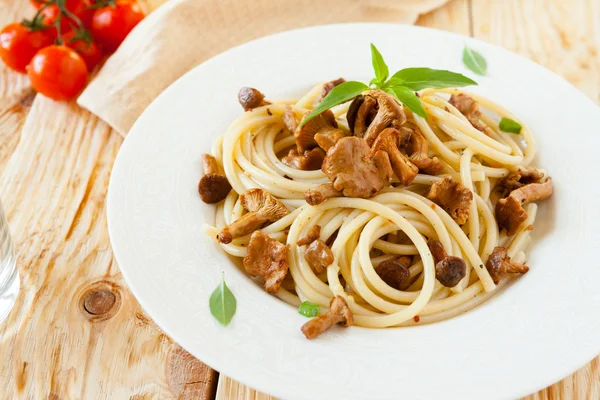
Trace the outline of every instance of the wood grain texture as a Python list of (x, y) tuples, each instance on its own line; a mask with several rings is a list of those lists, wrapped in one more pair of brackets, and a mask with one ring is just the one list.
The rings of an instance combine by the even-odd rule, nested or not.
[[(14, 309), (0, 328), (0, 398), (14, 399), (212, 399), (217, 389), (217, 399), (274, 399), (225, 377), (218, 380), (215, 373), (165, 336), (145, 314), (126, 287), (113, 257), (108, 238), (104, 202), (111, 168), (121, 143), (120, 137), (96, 117), (72, 104), (55, 103), (33, 93), (26, 77), (0, 67), (0, 194), (5, 206), (18, 255), (22, 288)], [(442, 8), (419, 18), (418, 24), (470, 35), (503, 46), (529, 57), (565, 77), (594, 100), (600, 103), (600, 0), (455, 0)], [(577, 372), (556, 384), (526, 399), (600, 399), (600, 357)], [(0, 24), (19, 19), (32, 11), (26, 0), (0, 0)], [(166, 0), (144, 0), (144, 8), (151, 10)], [(393, 0), (375, 0), (387, 5)]]
[[(126, 287), (113, 257), (108, 237), (104, 202), (111, 169), (123, 139), (96, 117), (73, 104), (57, 103), (32, 93), (26, 77), (0, 67), (0, 192), (13, 236), (21, 278), (21, 291), (14, 308), (7, 320), (0, 325), (0, 399), (213, 399), (218, 375), (170, 340), (145, 314)], [(3, 21), (18, 20), (31, 11), (27, 1), (1, 0), (0, 17)]]

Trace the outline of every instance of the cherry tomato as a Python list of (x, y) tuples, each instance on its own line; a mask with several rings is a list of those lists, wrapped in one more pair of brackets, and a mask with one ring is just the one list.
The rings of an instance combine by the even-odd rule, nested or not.
[(25, 74), (27, 65), (34, 56), (37, 51), (52, 44), (54, 40), (53, 36), (46, 30), (42, 31), (30, 31), (25, 27), (19, 23), (11, 23), (3, 28), (0, 32), (0, 57), (8, 67)]
[[(82, 22), (85, 27), (89, 27), (94, 13), (94, 9), (87, 9), (91, 4), (90, 0), (67, 0), (66, 5), (67, 10), (76, 16)], [(42, 10), (42, 14), (44, 17), (44, 24), (53, 26), (60, 13), (59, 8), (55, 3)], [(77, 26), (76, 22), (69, 16), (63, 13), (61, 20), (61, 33), (65, 33), (71, 31), (73, 26)]]
[(109, 52), (115, 51), (134, 27), (144, 18), (144, 14), (141, 8), (135, 1), (129, 0), (117, 0), (115, 7), (109, 6), (100, 8), (95, 11), (92, 20), (91, 29), (93, 37), (99, 42), (99, 44)]
[(27, 71), (32, 85), (35, 90), (44, 95), (55, 100), (68, 100), (74, 98), (84, 87), (86, 83), (88, 74), (87, 68), (83, 59), (75, 50), (63, 45), (51, 45), (40, 50), (33, 58), (27, 67)]
[[(60, 12), (59, 8), (56, 4), (52, 4), (44, 9), (41, 13), (44, 17), (43, 23), (48, 26), (53, 26), (59, 16)], [(71, 30), (68, 18), (64, 15), (62, 15), (61, 22), (61, 32), (65, 33)], [(58, 35), (55, 27), (47, 29), (53, 33), (55, 37)]]
[(95, 41), (88, 42), (82, 39), (80, 39), (73, 41), (72, 40), (75, 35), (75, 31), (71, 31), (64, 35), (62, 38), (65, 45), (73, 49), (82, 57), (86, 64), (89, 72), (91, 72), (97, 64), (101, 61), (102, 57), (102, 51)]

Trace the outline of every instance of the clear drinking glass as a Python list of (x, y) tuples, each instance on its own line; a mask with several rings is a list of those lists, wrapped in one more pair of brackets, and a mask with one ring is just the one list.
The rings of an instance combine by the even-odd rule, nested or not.
[(5, 217), (1, 202), (0, 203), (0, 322), (5, 319), (15, 302), (19, 289), (19, 276), (17, 271), (10, 233), (7, 221)]

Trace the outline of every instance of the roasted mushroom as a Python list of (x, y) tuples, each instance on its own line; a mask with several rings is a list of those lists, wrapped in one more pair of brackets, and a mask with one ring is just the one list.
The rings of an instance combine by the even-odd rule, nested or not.
[(306, 245), (311, 243), (320, 238), (321, 226), (317, 224), (312, 227), (305, 237), (301, 238), (297, 241), (297, 245), (300, 246)]
[(353, 315), (348, 305), (343, 297), (339, 296), (334, 296), (330, 303), (330, 310), (324, 314), (316, 317), (312, 319), (301, 327), (301, 329), (307, 339), (314, 339), (337, 323), (345, 327), (353, 326)]
[(406, 117), (401, 105), (397, 101), (394, 97), (380, 90), (372, 90), (366, 95), (374, 98), (377, 102), (377, 113), (375, 117), (368, 127), (364, 137), (368, 144), (371, 146), (379, 134), (386, 128), (391, 126), (398, 129), (406, 122)]
[(309, 244), (305, 251), (304, 257), (308, 263), (314, 270), (316, 273), (320, 273), (326, 270), (326, 268), (334, 262), (334, 256), (331, 250), (323, 240), (318, 239)]
[(436, 263), (435, 267), (436, 279), (444, 286), (451, 288), (456, 286), (466, 275), (466, 262), (461, 258), (453, 256), (448, 256), (440, 241), (434, 240), (429, 240), (427, 243), (430, 250)]
[(343, 193), (340, 191), (335, 189), (332, 183), (328, 183), (326, 184), (322, 184), (318, 186), (314, 189), (309, 190), (304, 193), (305, 201), (310, 205), (316, 205), (320, 204), (329, 198), (338, 197), (342, 197)]
[(449, 100), (449, 103), (454, 106), (457, 110), (465, 116), (472, 126), (481, 131), (485, 131), (485, 125), (480, 122), (481, 112), (477, 103), (470, 96), (463, 94), (452, 94)]
[(405, 127), (401, 128), (406, 132), (409, 131), (410, 135), (407, 133), (404, 135), (409, 136), (410, 147), (409, 145), (409, 160), (418, 168), (420, 172), (431, 175), (438, 175), (444, 171), (444, 167), (440, 160), (436, 157), (430, 158), (428, 154), (429, 145), (426, 139), (421, 132), (418, 127), (414, 125), (410, 127)]
[(534, 183), (540, 183), (544, 177), (544, 173), (537, 169), (529, 169), (521, 168), (515, 172), (510, 172), (503, 180), (498, 183), (497, 188), (500, 193), (502, 197), (506, 197), (510, 192), (523, 186), (527, 184)]
[(285, 126), (289, 131), (290, 133), (294, 133), (298, 127), (299, 123), (299, 121), (291, 106), (287, 105), (286, 104), (284, 113), (282, 115), (282, 120)]
[(346, 116), (350, 130), (356, 137), (364, 137), (368, 127), (375, 117), (377, 113), (376, 107), (378, 102), (373, 97), (369, 96), (360, 95), (355, 97), (348, 109)]
[(333, 88), (345, 82), (345, 79), (340, 77), (340, 78), (327, 82), (323, 85), (323, 89), (318, 99), (316, 100), (319, 102), (323, 100), (329, 93)]
[(228, 226), (222, 229), (217, 238), (220, 242), (225, 244), (229, 243), (235, 238), (243, 236), (263, 227), (268, 224), (278, 220), (290, 213), (284, 205), (263, 189), (255, 188), (243, 193), (240, 197), (241, 204), (248, 212)]
[(375, 269), (380, 278), (389, 286), (398, 290), (404, 291), (411, 285), (411, 278), (409, 268), (413, 258), (409, 256), (401, 256), (393, 259), (381, 262)]
[[(318, 146), (319, 144), (315, 138), (318, 133), (324, 142), (326, 137), (329, 140), (333, 140), (345, 136), (344, 131), (338, 128), (335, 118), (331, 110), (327, 110), (313, 118), (300, 127), (295, 130), (294, 134), (298, 152), (303, 152)], [(308, 111), (305, 116), (309, 114)]]
[(372, 146), (372, 151), (376, 151), (380, 150), (387, 153), (393, 170), (400, 181), (404, 186), (408, 186), (412, 182), (419, 172), (417, 167), (401, 152), (399, 148), (401, 140), (401, 135), (399, 131), (393, 128), (386, 128), (378, 135)]
[(216, 159), (211, 154), (202, 154), (202, 161), (204, 173), (199, 183), (198, 189), (201, 199), (206, 203), (217, 203), (225, 198), (232, 188), (226, 177), (220, 173)]
[(318, 170), (321, 168), (326, 152), (322, 149), (318, 147), (306, 151), (302, 154), (298, 154), (297, 149), (291, 149), (288, 154), (288, 155), (283, 158), (282, 162), (289, 167), (301, 170)]
[(491, 277), (496, 284), (503, 275), (510, 273), (525, 274), (530, 269), (525, 265), (513, 262), (509, 256), (505, 247), (497, 246), (492, 251), (486, 264), (486, 267)]
[(289, 266), (288, 261), (288, 246), (284, 245), (272, 238), (267, 234), (261, 231), (257, 231), (252, 234), (248, 247), (248, 254), (243, 260), (243, 264), (245, 269), (248, 274), (254, 277), (259, 276), (264, 280), (264, 289), (269, 293), (277, 293), (288, 271)]
[(372, 152), (365, 140), (355, 137), (346, 137), (339, 140), (335, 146), (329, 149), (323, 163), (322, 170), (333, 183), (333, 189), (342, 192), (344, 196), (349, 197), (369, 198), (390, 183), (393, 172), (387, 152), (375, 149)]
[(514, 234), (522, 223), (527, 219), (527, 213), (522, 206), (528, 203), (549, 198), (553, 192), (553, 185), (550, 177), (544, 183), (533, 183), (527, 184), (516, 189), (511, 192), (508, 197), (501, 199), (496, 203), (495, 212), (496, 218), (500, 227), (505, 228), (509, 236)]
[(238, 100), (240, 104), (241, 104), (245, 111), (249, 111), (264, 105), (272, 104), (265, 100), (264, 96), (261, 92), (256, 89), (248, 87), (242, 87), (238, 94)]
[(431, 187), (427, 197), (443, 208), (460, 226), (467, 221), (470, 205), (473, 199), (473, 193), (467, 188), (460, 183), (455, 181), (449, 177), (444, 177), (443, 179), (433, 184)]

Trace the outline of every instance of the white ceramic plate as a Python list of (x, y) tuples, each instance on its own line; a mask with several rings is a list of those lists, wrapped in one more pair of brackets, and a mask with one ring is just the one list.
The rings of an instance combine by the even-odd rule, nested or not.
[[(600, 352), (600, 270), (596, 256), (599, 244), (600, 186), (594, 177), (600, 168), (599, 107), (565, 81), (536, 64), (500, 48), (458, 35), (418, 27), (384, 24), (347, 24), (303, 29), (267, 37), (227, 51), (192, 70), (166, 90), (141, 116), (124, 142), (114, 167), (108, 195), (108, 217), (111, 241), (123, 276), (144, 309), (171, 338), (208, 365), (250, 386), (287, 399), (371, 399), (404, 398), (487, 399), (514, 398), (545, 387), (575, 371)], [(469, 74), (460, 61), (465, 44), (484, 54), (489, 66), (489, 77), (474, 77), (481, 85), (470, 90), (483, 94), (508, 107), (530, 125), (540, 145), (536, 164), (545, 168), (554, 179), (556, 190), (551, 200), (541, 203), (528, 262), (532, 270), (490, 301), (472, 311), (447, 321), (425, 326), (379, 330), (360, 328), (336, 329), (314, 341), (306, 341), (299, 328), (306, 320), (296, 309), (271, 296), (245, 276), (201, 230), (203, 222), (213, 223), (214, 207), (203, 203), (195, 190), (201, 173), (200, 156), (242, 111), (235, 96), (242, 85), (254, 86), (273, 99), (301, 95), (316, 82), (342, 77), (367, 81), (371, 78), (369, 42), (376, 44), (392, 70), (416, 66), (448, 69)], [(209, 313), (208, 300), (223, 272), (238, 301), (237, 313), (229, 327), (220, 326)]]

